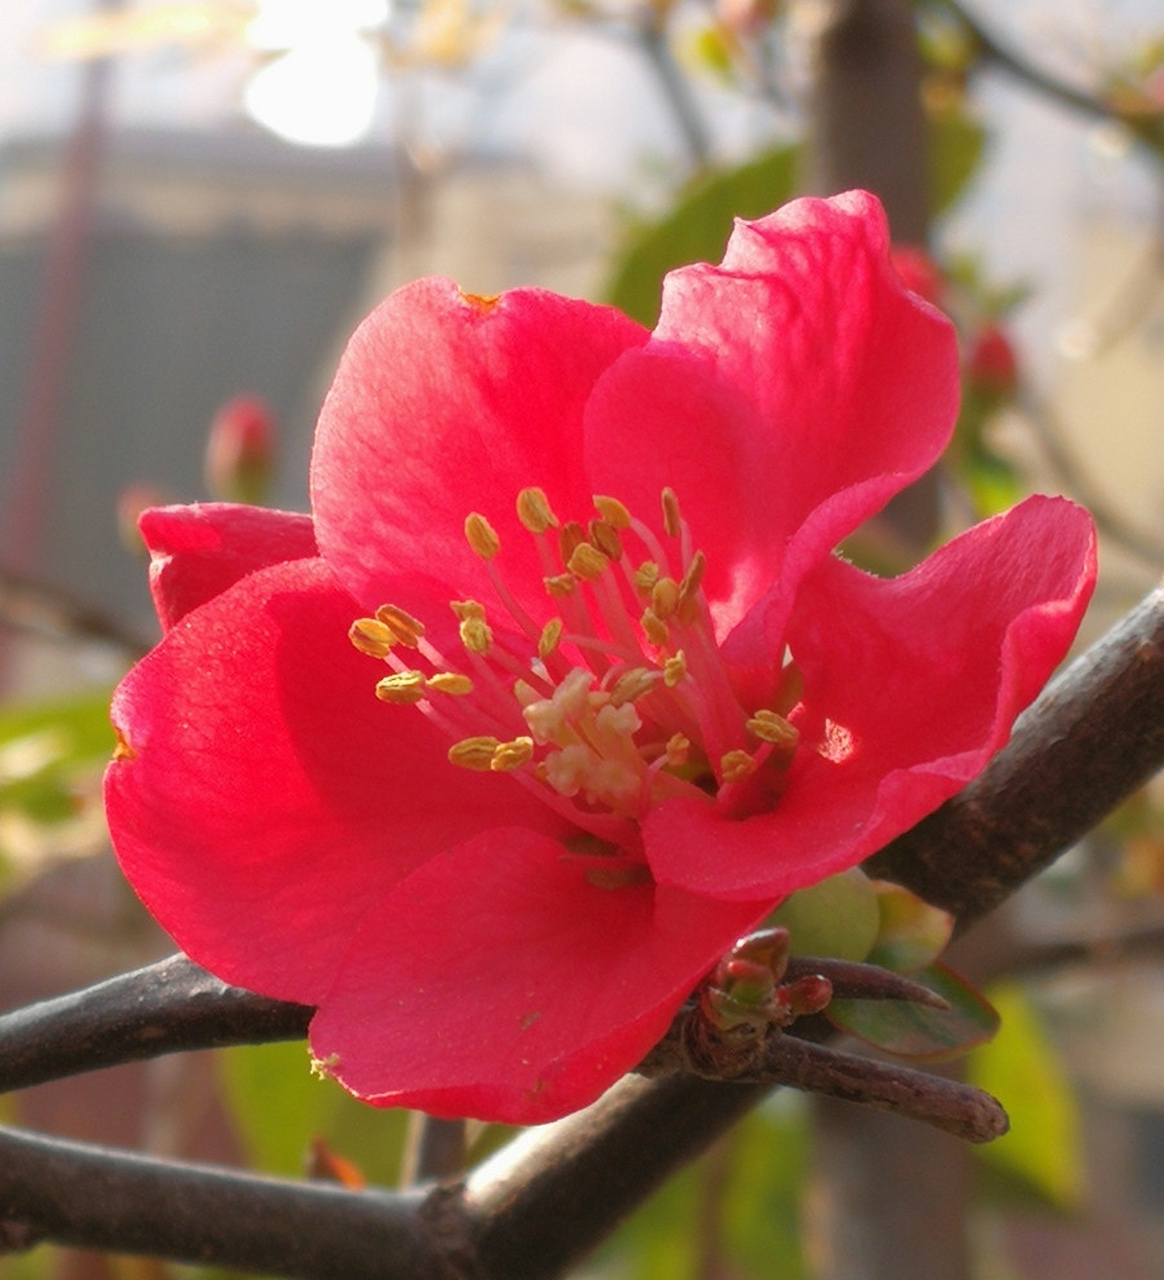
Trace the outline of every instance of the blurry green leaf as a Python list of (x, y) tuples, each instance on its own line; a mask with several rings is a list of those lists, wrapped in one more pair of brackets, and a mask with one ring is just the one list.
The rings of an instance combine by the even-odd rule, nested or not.
[(736, 217), (759, 218), (792, 197), (798, 149), (790, 146), (777, 149), (742, 167), (701, 176), (681, 195), (677, 204), (663, 219), (633, 228), (616, 258), (611, 281), (605, 292), (607, 300), (646, 326), (654, 326), (659, 312), (661, 281), (670, 269), (693, 262), (719, 262)]
[(1011, 1132), (977, 1150), (980, 1157), (994, 1170), (1014, 1176), (1054, 1207), (1067, 1210), (1077, 1208), (1083, 1200), (1084, 1180), (1077, 1107), (1058, 1056), (1025, 992), (1015, 983), (992, 988), (991, 997), (1002, 1018), (1001, 1031), (993, 1041), (976, 1049), (967, 1061), (970, 1082), (998, 1097), (1011, 1117)]
[(602, 1274), (622, 1280), (694, 1280), (713, 1273), (733, 1276), (734, 1280), (802, 1280), (806, 1274), (800, 1231), (801, 1203), (808, 1177), (809, 1149), (807, 1110), (801, 1107), (765, 1105), (750, 1114), (700, 1160), (675, 1177), (630, 1218), (602, 1251)]
[(104, 690), (49, 704), (9, 707), (0, 714), (0, 810), (11, 807), (38, 821), (51, 822), (70, 816), (74, 808), (73, 784), (79, 773), (107, 761), (116, 742), (109, 718), (110, 692)]
[(825, 1015), (839, 1028), (891, 1054), (923, 1061), (938, 1061), (954, 1056), (990, 1039), (998, 1029), (998, 1014), (981, 993), (943, 964), (934, 964), (910, 974), (911, 978), (941, 995), (952, 1006), (946, 1011), (901, 1001), (835, 999), (825, 1010)]
[(877, 938), (880, 922), (878, 898), (871, 881), (856, 867), (791, 895), (769, 918), (768, 924), (787, 927), (791, 938), (791, 950), (796, 955), (829, 957), (863, 962)]
[(931, 118), (929, 124), (930, 201), (931, 215), (937, 216), (945, 212), (957, 201), (979, 168), (984, 155), (987, 135), (983, 127), (959, 111), (949, 111)]
[(930, 905), (903, 887), (884, 881), (874, 881), (873, 886), (877, 896), (880, 920), (876, 942), (867, 957), (868, 962), (899, 973), (908, 973), (937, 959), (949, 942), (955, 920), (949, 913)]
[(253, 1167), (261, 1172), (302, 1177), (313, 1139), (323, 1137), (330, 1148), (355, 1164), (370, 1184), (394, 1185), (398, 1178), (409, 1112), (373, 1108), (351, 1098), (334, 1081), (321, 1079), (310, 1072), (308, 1052), (303, 1042), (239, 1047), (220, 1054), (221, 1073), (230, 1110)]

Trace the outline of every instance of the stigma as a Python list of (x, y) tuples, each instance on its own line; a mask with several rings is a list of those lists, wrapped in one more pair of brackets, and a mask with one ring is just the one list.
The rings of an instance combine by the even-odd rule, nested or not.
[(539, 548), (543, 613), (533, 617), (505, 578), (505, 546), (485, 514), (470, 512), (463, 533), (482, 566), (475, 596), (448, 602), (457, 622), (460, 651), (448, 655), (429, 640), (424, 622), (392, 603), (353, 623), (348, 637), (357, 650), (388, 665), (374, 692), (384, 702), (415, 707), (449, 739), (448, 760), (461, 769), (507, 775), (539, 796), (584, 831), (618, 847), (635, 847), (638, 826), (654, 804), (685, 794), (725, 810), (728, 816), (744, 816), (778, 797), (798, 745), (799, 733), (789, 717), (800, 695), (796, 666), (787, 662), (772, 706), (742, 706), (719, 649), (702, 585), (708, 562), (694, 543), (673, 490), (663, 489), (655, 528), (611, 496), (597, 495), (585, 520), (560, 520), (542, 489), (530, 486), (516, 496), (517, 519)]

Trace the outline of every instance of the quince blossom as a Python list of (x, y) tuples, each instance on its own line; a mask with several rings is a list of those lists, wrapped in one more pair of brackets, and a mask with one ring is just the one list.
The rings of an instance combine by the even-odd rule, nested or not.
[(936, 807), (980, 770), (1066, 651), (1095, 581), (1094, 534), (1088, 514), (1064, 500), (1036, 497), (960, 536), (899, 579), (876, 579), (835, 555), (837, 544), (936, 461), (958, 410), (958, 355), (949, 322), (903, 286), (890, 265), (884, 214), (870, 195), (853, 193), (831, 200), (804, 200), (734, 230), (722, 266), (696, 265), (670, 274), (653, 333), (613, 310), (527, 288), (484, 299), (427, 279), (393, 293), (352, 337), (320, 417), (311, 471), (312, 516), (221, 505), (161, 508), (142, 517), (164, 638), (121, 684), (112, 707), (121, 742), (107, 779), (108, 815), (121, 865), (146, 904), (188, 955), (227, 981), (317, 1007), (309, 1042), (322, 1067), (368, 1102), (517, 1122), (542, 1122), (589, 1103), (646, 1054), (700, 978), (787, 894), (857, 863)]

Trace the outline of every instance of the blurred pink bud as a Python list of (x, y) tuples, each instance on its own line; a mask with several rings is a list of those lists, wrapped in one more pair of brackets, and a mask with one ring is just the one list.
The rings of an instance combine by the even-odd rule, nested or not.
[(781, 5), (781, 0), (718, 0), (716, 7), (716, 14), (722, 25), (738, 35), (754, 37), (760, 35), (772, 22)]
[(1012, 395), (1016, 390), (1019, 379), (1018, 361), (1011, 341), (1003, 329), (996, 322), (986, 322), (970, 343), (965, 365), (967, 382), (977, 390), (1000, 397)]
[(262, 505), (268, 493), (272, 477), (275, 452), (275, 429), (271, 412), (264, 400), (252, 395), (240, 395), (230, 400), (220, 408), (210, 427), (205, 458), (205, 481), (213, 497), (223, 501)]

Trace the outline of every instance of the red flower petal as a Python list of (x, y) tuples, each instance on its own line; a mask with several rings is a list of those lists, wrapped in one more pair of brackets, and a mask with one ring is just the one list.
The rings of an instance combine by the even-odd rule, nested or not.
[(317, 555), (312, 519), (305, 515), (230, 504), (195, 504), (150, 509), (141, 514), (140, 531), (151, 554), (150, 587), (161, 626), (166, 632), (193, 608), (215, 597), (244, 575), (266, 566)]
[(425, 280), (397, 291), (362, 324), (346, 350), (320, 418), (312, 467), (312, 497), (320, 546), (345, 587), (371, 609), (388, 599), (388, 579), (397, 574), (432, 575), (463, 595), (482, 580), (480, 563), (463, 538), (464, 519), (474, 508), (485, 514), (502, 538), (507, 576), (523, 603), (544, 600), (537, 549), (516, 518), (514, 503), (521, 488), (540, 485), (568, 519), (589, 513), (591, 492), (582, 465), (581, 411), (596, 379), (621, 352), (646, 340), (646, 331), (616, 311), (536, 290), (516, 290), (487, 301), (464, 296), (449, 281)]
[(106, 774), (107, 811), (120, 862), (145, 903), (185, 951), (219, 976), (274, 996), (313, 1003), (321, 998), (367, 905), (436, 852), (503, 821), (558, 832), (563, 824), (508, 779), (459, 772), (445, 760), (446, 745), (413, 708), (388, 706), (374, 697), (378, 664), (353, 650), (345, 632), (359, 610), (318, 559), (261, 569), (210, 601), (169, 632), (163, 642), (127, 676), (114, 697), (113, 716), (125, 745)]
[(746, 898), (788, 893), (862, 860), (912, 825), (976, 775), (1008, 737), (1013, 720), (1041, 688), (1073, 639), (1095, 580), (1094, 530), (1088, 513), (1063, 499), (1032, 498), (1005, 515), (974, 527), (898, 580), (878, 580), (833, 557), (804, 581), (789, 630), (789, 642), (805, 677), (804, 705), (795, 716), (803, 736), (785, 794), (773, 812), (733, 824), (699, 803), (671, 802), (649, 816), (645, 828), (647, 857), (658, 880), (711, 895)]
[[(650, 344), (623, 357), (597, 388), (587, 415), (587, 460), (596, 486), (653, 512), (662, 483), (673, 486), (709, 566), (704, 580), (723, 636), (767, 593), (772, 616), (750, 619), (751, 643), (764, 652), (777, 646), (798, 577), (936, 459), (950, 436), (959, 401), (956, 336), (945, 318), (905, 290), (890, 264), (885, 219), (875, 199), (859, 191), (830, 201), (798, 200), (759, 222), (737, 224), (721, 267), (698, 265), (671, 273), (665, 284), (661, 319)], [(735, 661), (748, 662), (743, 635), (736, 642)]]
[(349, 1090), (380, 1105), (406, 1105), (444, 1116), (477, 1115), (516, 1124), (541, 1123), (588, 1104), (643, 1057), (666, 1029), (685, 996), (740, 935), (766, 914), (768, 904), (718, 903), (644, 883), (602, 889), (588, 882), (585, 864), (567, 857), (558, 843), (521, 829), (496, 830), (433, 859), (373, 905), (311, 1027), (312, 1051)]

